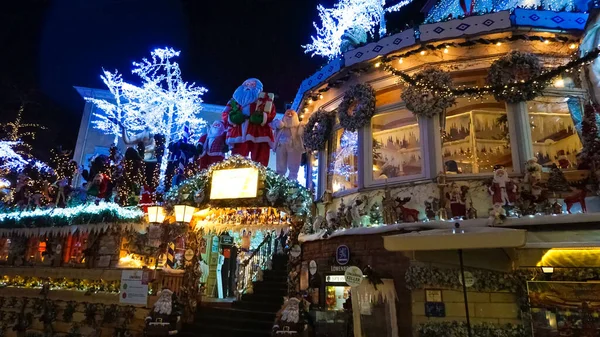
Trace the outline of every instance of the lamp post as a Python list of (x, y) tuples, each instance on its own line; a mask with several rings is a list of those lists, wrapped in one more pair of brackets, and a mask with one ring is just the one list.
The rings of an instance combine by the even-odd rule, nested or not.
[(194, 213), (196, 212), (196, 208), (191, 206), (185, 205), (176, 205), (174, 206), (175, 216), (176, 222), (183, 223), (190, 223)]
[(149, 206), (148, 209), (147, 213), (148, 217), (148, 221), (151, 223), (163, 223), (165, 219), (165, 215), (164, 208), (161, 206)]

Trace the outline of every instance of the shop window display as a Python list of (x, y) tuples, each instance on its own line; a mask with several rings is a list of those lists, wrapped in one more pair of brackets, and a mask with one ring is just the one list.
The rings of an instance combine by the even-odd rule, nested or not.
[(330, 143), (329, 159), (328, 168), (329, 168), (328, 175), (332, 192), (337, 192), (357, 188), (358, 174), (358, 133), (341, 129), (336, 131)]
[(86, 233), (81, 233), (77, 232), (76, 234), (69, 234), (69, 235), (66, 241), (66, 246), (64, 252), (64, 262), (74, 264), (80, 264), (84, 262), (83, 260), (84, 256), (83, 252), (86, 248), (87, 244), (88, 234)]
[(334, 311), (344, 311), (344, 305), (350, 296), (350, 292), (351, 288), (347, 286), (326, 286), (326, 304), (327, 310)]
[(420, 139), (420, 130), (416, 119), (409, 111), (405, 110), (404, 111), (378, 115), (372, 118), (372, 145), (373, 149), (372, 153), (373, 159), (372, 168), (373, 180), (379, 180), (421, 174), (423, 169), (422, 160), (422, 153)]
[(457, 100), (457, 105), (447, 113), (443, 143), (443, 156), (447, 174), (465, 174), (492, 173), (495, 165), (502, 165), (511, 173), (513, 166), (510, 145), (507, 115), (504, 103), (497, 102), (492, 98), (487, 97), (476, 101), (463, 98)]
[(560, 168), (564, 170), (571, 169), (576, 169), (577, 163), (576, 155), (582, 150), (582, 144), (572, 119), (569, 103), (576, 103), (569, 100), (577, 100), (572, 98), (545, 96), (541, 96), (532, 101), (527, 102), (527, 106), (529, 115), (532, 141), (534, 153), (538, 159), (538, 163), (545, 167), (549, 167), (555, 164)]

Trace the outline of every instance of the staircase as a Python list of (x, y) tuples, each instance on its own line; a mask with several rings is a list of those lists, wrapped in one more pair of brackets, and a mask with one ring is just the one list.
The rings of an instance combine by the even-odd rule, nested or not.
[(281, 308), (284, 297), (287, 293), (287, 263), (288, 257), (284, 255), (273, 255), (272, 270), (264, 270), (263, 281), (253, 282), (253, 294), (244, 294), (240, 301), (234, 301), (230, 307), (220, 307), (200, 306), (196, 315), (195, 323), (185, 326), (182, 336), (221, 337), (270, 337), (276, 314)]

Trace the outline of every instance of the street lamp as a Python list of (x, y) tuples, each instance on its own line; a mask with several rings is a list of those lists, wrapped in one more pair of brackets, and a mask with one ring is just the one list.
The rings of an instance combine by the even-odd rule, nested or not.
[(161, 206), (151, 206), (147, 208), (148, 219), (150, 223), (163, 223), (165, 219), (165, 215), (164, 208)]
[(183, 205), (175, 205), (174, 207), (176, 222), (185, 223), (190, 223), (194, 213), (196, 212), (196, 208), (191, 206)]

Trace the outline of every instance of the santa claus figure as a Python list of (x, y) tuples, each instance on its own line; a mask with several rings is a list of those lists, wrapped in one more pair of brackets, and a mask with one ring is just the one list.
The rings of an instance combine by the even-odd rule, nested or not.
[(512, 182), (507, 173), (504, 167), (499, 166), (494, 169), (494, 175), (492, 184), (489, 188), (489, 192), (492, 196), (494, 206), (495, 205), (512, 205), (516, 201), (517, 185)]
[(233, 97), (228, 103), (222, 114), (222, 118), (227, 130), (226, 143), (230, 146), (232, 154), (237, 154), (247, 157), (249, 154), (252, 160), (261, 164), (267, 167), (269, 160), (270, 150), (274, 141), (273, 133), (270, 124), (275, 117), (276, 111), (273, 102), (274, 95), (262, 92), (263, 84), (257, 79), (253, 78), (247, 80), (234, 92)]
[(225, 157), (225, 152), (227, 152), (225, 123), (215, 120), (209, 129), (207, 134), (202, 135), (199, 141), (202, 150), (199, 159), (200, 165), (200, 169), (205, 169), (215, 163), (222, 161)]
[(531, 187), (535, 186), (541, 181), (542, 175), (542, 166), (538, 162), (538, 160), (535, 156), (527, 161), (525, 168), (526, 168), (526, 172), (524, 180), (525, 183), (529, 183)]
[(276, 153), (276, 172), (284, 177), (286, 173), (289, 180), (297, 180), (298, 173), (304, 148), (302, 139), (303, 127), (300, 123), (298, 115), (294, 110), (287, 110), (281, 120), (274, 120), (272, 126), (276, 131), (274, 149)]

